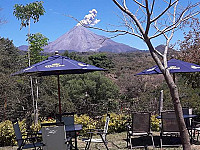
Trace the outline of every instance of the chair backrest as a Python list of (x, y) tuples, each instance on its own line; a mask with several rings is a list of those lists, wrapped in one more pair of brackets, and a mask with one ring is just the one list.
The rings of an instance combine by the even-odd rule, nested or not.
[[(184, 115), (192, 115), (192, 108), (182, 108), (183, 114)], [(185, 120), (185, 123), (187, 128), (192, 126), (192, 118), (183, 119)]]
[(108, 114), (106, 117), (106, 119), (104, 127), (104, 133), (107, 133), (108, 132), (108, 128), (110, 119), (110, 115)]
[(179, 132), (179, 129), (176, 117), (175, 111), (163, 111), (165, 112), (161, 112), (161, 116), (162, 126), (161, 131), (164, 132)]
[(45, 146), (44, 145), (43, 150), (65, 150), (67, 149), (67, 145), (65, 143), (66, 135), (65, 131), (65, 127), (64, 125), (60, 125), (58, 126), (52, 126), (46, 127), (42, 127), (42, 135), (43, 143)]
[(16, 120), (12, 122), (13, 124), (13, 126), (16, 138), (19, 148), (21, 146), (23, 142), (22, 135), (19, 125), (18, 120)]
[(106, 134), (108, 133), (108, 129), (110, 118), (110, 114), (107, 114), (105, 122), (104, 129), (102, 137), (104, 138), (105, 141), (106, 139)]
[(184, 115), (192, 115), (192, 108), (182, 108), (183, 114)]
[(133, 113), (132, 116), (132, 132), (135, 133), (148, 133), (150, 132), (150, 128), (151, 124), (150, 125), (151, 119), (150, 121), (151, 113), (147, 112), (136, 112), (138, 113)]
[(65, 125), (74, 125), (74, 112), (70, 113), (63, 113), (62, 116), (62, 121), (63, 121)]

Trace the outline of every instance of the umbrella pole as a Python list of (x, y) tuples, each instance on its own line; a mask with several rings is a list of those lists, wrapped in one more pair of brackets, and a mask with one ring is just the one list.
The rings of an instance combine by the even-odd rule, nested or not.
[(60, 84), (59, 75), (57, 75), (58, 88), (58, 92), (59, 106), (59, 118), (61, 121), (61, 104), (60, 91)]

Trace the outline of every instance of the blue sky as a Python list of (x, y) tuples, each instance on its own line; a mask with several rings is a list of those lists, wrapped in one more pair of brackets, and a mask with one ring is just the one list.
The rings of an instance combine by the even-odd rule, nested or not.
[[(112, 27), (110, 24), (114, 25), (119, 25), (120, 20), (117, 14), (119, 14), (119, 10), (111, 0), (53, 0), (43, 0), (44, 2), (43, 6), (44, 6), (46, 13), (42, 16), (40, 18), (39, 22), (35, 23), (31, 23), (31, 33), (35, 33), (40, 32), (48, 38), (50, 42), (55, 40), (62, 35), (67, 32), (74, 27), (77, 23), (75, 20), (64, 15), (70, 15), (80, 20), (84, 18), (85, 15), (89, 13), (90, 10), (95, 9), (98, 11), (96, 19), (100, 19), (100, 22), (96, 26), (104, 29)], [(7, 23), (0, 26), (0, 36), (3, 37), (8, 38), (13, 41), (14, 45), (17, 46), (23, 45), (27, 45), (26, 37), (27, 31), (28, 33), (28, 28), (24, 28), (20, 31), (20, 21), (15, 18), (13, 14), (13, 6), (16, 4), (24, 4), (30, 3), (35, 1), (33, 0), (0, 0), (0, 7), (3, 9), (0, 13), (0, 17), (6, 19)], [(142, 49), (147, 49), (147, 48), (144, 42), (136, 37), (130, 36), (122, 36), (112, 39), (117, 42), (123, 43), (135, 48)], [(164, 44), (164, 40), (158, 38), (153, 41), (155, 47), (160, 44)], [(95, 30), (91, 30), (99, 35), (110, 36), (110, 34), (101, 31)]]

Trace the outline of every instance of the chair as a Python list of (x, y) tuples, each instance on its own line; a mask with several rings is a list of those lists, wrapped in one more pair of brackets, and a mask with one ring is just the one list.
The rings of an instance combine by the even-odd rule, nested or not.
[[(107, 114), (105, 123), (104, 128), (105, 129), (89, 129), (88, 135), (89, 135), (87, 139), (83, 139), (84, 142), (86, 142), (85, 150), (89, 149), (91, 142), (94, 143), (104, 143), (105, 146), (107, 150), (108, 150), (107, 144), (108, 142), (106, 138), (108, 131), (108, 127), (110, 119), (110, 115), (108, 114)], [(95, 134), (96, 134), (100, 136), (101, 137), (97, 139), (93, 138), (94, 133)]]
[(195, 136), (196, 137), (196, 132), (197, 134), (197, 139), (196, 139), (198, 143), (199, 139), (200, 133), (200, 122), (198, 121), (192, 121), (192, 128), (193, 134), (189, 136), (192, 136), (192, 144), (194, 141)]
[[(163, 136), (169, 136), (170, 134), (170, 137), (176, 136), (174, 137), (179, 137), (180, 133), (180, 132), (177, 121), (175, 111), (171, 110), (173, 111), (167, 111), (161, 112), (161, 119), (162, 125), (160, 134), (160, 138), (161, 150), (163, 146)], [(173, 146), (180, 146), (181, 143), (177, 144), (177, 143), (173, 143)], [(168, 145), (164, 145), (167, 146), (171, 146), (169, 143)], [(175, 142), (175, 140), (173, 141)]]
[[(183, 114), (184, 115), (192, 115), (192, 108), (182, 108)], [(192, 124), (192, 118), (189, 118), (185, 119), (185, 121), (186, 127), (190, 129), (190, 128)]]
[[(62, 113), (61, 118), (62, 122), (64, 122), (64, 124), (66, 127), (66, 128), (70, 126), (74, 126), (74, 118), (75, 112), (72, 112), (68, 113)], [(77, 136), (75, 131), (69, 131), (71, 132), (66, 132), (66, 136), (69, 137), (74, 138), (76, 140)], [(71, 146), (74, 147), (72, 143), (76, 143), (76, 141), (75, 142), (71, 140)]]
[[(40, 148), (44, 145), (42, 143), (37, 140), (41, 139), (40, 137), (36, 136), (36, 134), (33, 135), (31, 134), (22, 135), (19, 125), (17, 118), (16, 120), (12, 121), (15, 134), (16, 135), (16, 139), (18, 146), (17, 150), (28, 149), (34, 148), (35, 150), (38, 149), (42, 149)], [(24, 137), (26, 138), (23, 138)]]
[(69, 143), (71, 139), (70, 138), (66, 138), (65, 127), (63, 123), (47, 123), (45, 124), (41, 124), (42, 127), (41, 132), (42, 130), (42, 134), (43, 144), (44, 142), (43, 150), (66, 150), (71, 149), (70, 145)]
[[(153, 136), (151, 132), (151, 113), (145, 112), (136, 112), (138, 113), (133, 113), (132, 116), (132, 120), (130, 125), (128, 126), (127, 131), (127, 147), (131, 146), (129, 147), (132, 149), (133, 147), (131, 138), (135, 136), (151, 136), (152, 144), (154, 148), (154, 141)], [(145, 147), (148, 145), (143, 145), (145, 146), (133, 146), (136, 147)]]

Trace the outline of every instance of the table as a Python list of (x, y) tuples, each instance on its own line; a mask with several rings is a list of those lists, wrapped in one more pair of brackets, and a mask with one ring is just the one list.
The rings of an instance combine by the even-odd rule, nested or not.
[(75, 132), (75, 138), (74, 136), (75, 140), (75, 150), (78, 150), (77, 143), (77, 132), (81, 130), (82, 130), (82, 125), (80, 124), (76, 124), (72, 125), (66, 125), (65, 127), (66, 133)]
[[(191, 115), (183, 115), (183, 118), (186, 119), (193, 118), (197, 117), (197, 115), (193, 115), (189, 114)], [(161, 119), (161, 116), (158, 116), (155, 118), (160, 119)]]

